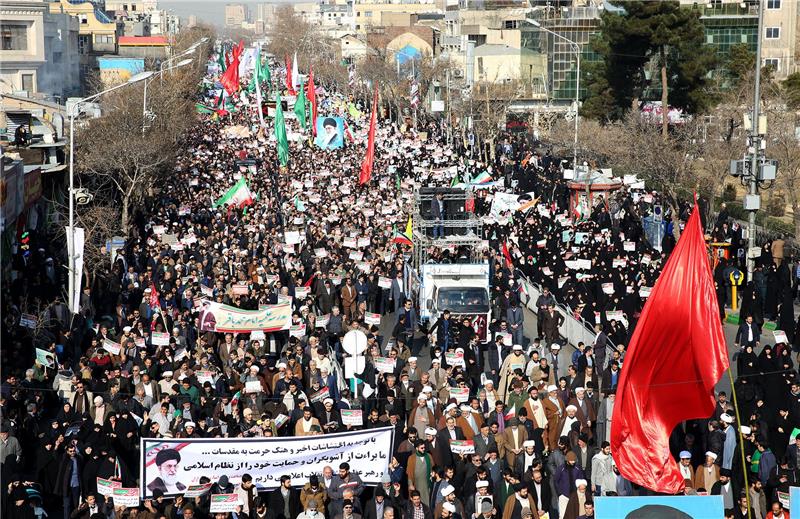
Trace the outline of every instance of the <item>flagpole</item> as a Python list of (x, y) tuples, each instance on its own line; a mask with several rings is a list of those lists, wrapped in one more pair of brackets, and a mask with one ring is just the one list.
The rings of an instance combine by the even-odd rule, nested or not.
[(747, 509), (747, 515), (748, 519), (752, 519), (748, 480), (746, 459), (744, 445), (744, 438), (741, 429), (740, 413), (734, 383), (732, 372), (732, 368), (729, 366), (727, 371), (730, 382), (733, 399), (737, 428), (737, 433), (739, 440), (739, 447), (742, 465), (742, 471), (744, 479), (744, 486)]
[(417, 91), (416, 95), (417, 97), (417, 101), (414, 107), (414, 129), (416, 130), (418, 129), (417, 122), (417, 116), (419, 92), (419, 87), (416, 78), (415, 66), (415, 62), (412, 58), (412, 80), (417, 87)]

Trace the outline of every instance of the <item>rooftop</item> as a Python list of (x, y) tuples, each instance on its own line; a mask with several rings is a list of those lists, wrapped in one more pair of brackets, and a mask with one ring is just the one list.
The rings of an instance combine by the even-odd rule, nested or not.
[(135, 46), (139, 45), (144, 46), (168, 46), (168, 40), (166, 36), (119, 36), (119, 46)]

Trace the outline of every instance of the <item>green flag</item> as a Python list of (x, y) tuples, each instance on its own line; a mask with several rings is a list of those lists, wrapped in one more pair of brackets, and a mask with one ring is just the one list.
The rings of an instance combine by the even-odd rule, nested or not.
[(459, 176), (457, 172), (456, 173), (451, 182), (451, 188), (457, 186), (455, 185), (459, 184)]
[(287, 166), (289, 159), (289, 153), (287, 136), (283, 111), (282, 108), (280, 94), (276, 92), (276, 109), (274, 125), (275, 125), (275, 134), (278, 152), (279, 161), (282, 166)]
[(294, 107), (294, 111), (301, 126), (305, 130), (307, 127), (307, 100), (305, 94), (305, 90), (301, 85)]
[(202, 114), (209, 114), (214, 113), (215, 110), (212, 108), (200, 103), (196, 103), (195, 106), (197, 113)]
[(225, 46), (221, 44), (218, 59), (218, 63), (220, 67), (221, 71), (223, 71), (226, 69), (225, 58)]

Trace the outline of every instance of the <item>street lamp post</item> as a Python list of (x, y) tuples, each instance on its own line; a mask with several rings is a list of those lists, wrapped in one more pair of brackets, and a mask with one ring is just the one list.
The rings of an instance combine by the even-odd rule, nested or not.
[[(165, 64), (166, 65), (179, 58), (192, 54), (196, 52), (200, 46), (208, 41), (208, 37), (203, 37), (192, 45), (182, 52), (165, 60), (160, 63), (159, 68), (159, 74), (162, 74), (164, 71), (169, 70), (176, 68), (177, 67), (169, 67), (165, 68)], [(163, 81), (163, 76), (160, 76), (162, 83)]]
[(75, 200), (74, 177), (74, 155), (75, 151), (74, 140), (74, 119), (80, 112), (80, 106), (110, 92), (146, 79), (153, 75), (153, 71), (146, 71), (133, 76), (126, 82), (79, 100), (73, 104), (69, 111), (70, 123), (70, 146), (69, 169), (69, 190), (68, 253), (68, 307), (74, 315), (79, 309), (76, 301), (77, 287), (80, 281), (76, 279), (76, 260), (74, 234), (74, 224), (75, 216), (74, 206)]
[(574, 134), (573, 153), (573, 170), (577, 173), (578, 161), (578, 153), (579, 109), (580, 98), (581, 64), (581, 52), (580, 45), (574, 41), (569, 39), (564, 36), (542, 26), (537, 20), (526, 18), (525, 20), (539, 29), (552, 35), (568, 43), (576, 55), (576, 70), (577, 74), (576, 81), (575, 106)]

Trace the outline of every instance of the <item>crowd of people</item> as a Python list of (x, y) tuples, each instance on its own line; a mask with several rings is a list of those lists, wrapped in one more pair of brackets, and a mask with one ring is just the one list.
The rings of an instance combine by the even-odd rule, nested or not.
[[(573, 208), (563, 163), (528, 135), (502, 137), (485, 164), (462, 141), (448, 147), (444, 125), (431, 121), (414, 130), (402, 122), (378, 121), (374, 173), (368, 185), (358, 185), (371, 106), (351, 111), (349, 95), (324, 84), (318, 91), (321, 115), (344, 117), (353, 135), (342, 149), (318, 149), (294, 119), (289, 117), (290, 163), (280, 168), (270, 117), (262, 127), (251, 94), (237, 92), (225, 113), (199, 116), (170, 177), (133, 219), (125, 246), (83, 283), (79, 313), (72, 319), (56, 304), (34, 338), (17, 311), (30, 294), (54, 294), (59, 276), (53, 272), (55, 245), (42, 242), (18, 248), (11, 265), (12, 281), (3, 292), (3, 381), (0, 393), (0, 458), (4, 486), (2, 511), (10, 517), (119, 518), (208, 518), (210, 493), (238, 493), (242, 498), (237, 511), (214, 516), (283, 519), (453, 519), (592, 518), (595, 497), (647, 495), (618, 472), (609, 444), (615, 394), (627, 344), (647, 296), (675, 242), (671, 227), (656, 248), (646, 239), (641, 220), (663, 204), (658, 193), (626, 188)], [(672, 433), (673, 454), (686, 476), (687, 493), (722, 494), (729, 516), (740, 518), (747, 501), (761, 519), (782, 517), (780, 496), (799, 481), (800, 387), (789, 344), (762, 339), (759, 318), (777, 307), (755, 311), (781, 277), (756, 280), (749, 312), (757, 323), (742, 325), (736, 384), (741, 424), (723, 392), (712, 418), (684, 423)], [(345, 462), (299, 482), (285, 475), (278, 489), (257, 489), (251, 475), (223, 475), (204, 497), (165, 496), (160, 487), (137, 507), (118, 507), (98, 492), (97, 478), (117, 480), (126, 488), (139, 487), (139, 438), (214, 438), (303, 436), (381, 427), (395, 428), (394, 454), (380, 485), (369, 488)], [(486, 172), (493, 182), (467, 185), (474, 194), (474, 213), (484, 220), (485, 259), (491, 270), (491, 323), (484, 343), (471, 323), (445, 312), (435, 323), (421, 323), (406, 277), (411, 247), (394, 239), (411, 214), (414, 188), (457, 184)], [(200, 324), (205, 300), (248, 310), (290, 301), (292, 329), (259, 335), (210, 332)], [(367, 334), (366, 364), (358, 384), (373, 391), (357, 397), (343, 372), (342, 336), (355, 328)], [(559, 303), (596, 330), (594, 343), (570, 346), (560, 337)], [(254, 196), (249, 206), (214, 205), (242, 177)], [(536, 302), (536, 325), (525, 325), (523, 278), (543, 288)], [(504, 193), (519, 193), (522, 207), (492, 212), (493, 202)], [(445, 243), (430, 255), (442, 262), (458, 261), (464, 251)], [(363, 409), (363, 426), (340, 425), (339, 412), (354, 408)], [(764, 254), (759, 269), (784, 275), (788, 264)], [(749, 485), (744, 487), (737, 426), (743, 430)], [(474, 453), (453, 453), (450, 440), (472, 440)], [(394, 358), (394, 371), (377, 370), (376, 357)], [(456, 403), (449, 389), (469, 387), (469, 399)], [(685, 222), (692, 207), (686, 203), (669, 225)], [(446, 353), (463, 353), (464, 365), (449, 365)], [(220, 91), (209, 88), (203, 100), (212, 105)], [(52, 365), (35, 353), (35, 346), (51, 355)], [(261, 391), (243, 392), (247, 382), (257, 382)], [(788, 303), (779, 315), (793, 320), (793, 310)], [(325, 387), (330, 397), (311, 401)]]

